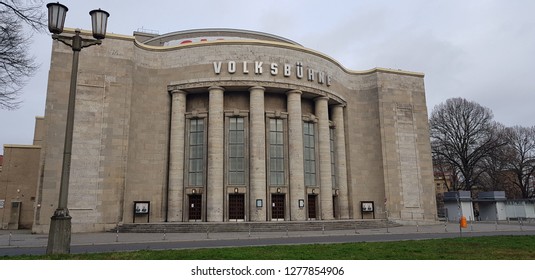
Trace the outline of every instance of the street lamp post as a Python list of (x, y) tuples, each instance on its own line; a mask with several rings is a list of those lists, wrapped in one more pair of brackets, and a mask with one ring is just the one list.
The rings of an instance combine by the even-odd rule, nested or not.
[(71, 232), (71, 218), (67, 206), (72, 144), (77, 80), (79, 53), (82, 48), (88, 47), (94, 45), (100, 45), (106, 34), (107, 20), (110, 14), (100, 9), (91, 11), (90, 13), (92, 20), (93, 39), (81, 38), (79, 29), (76, 30), (74, 36), (68, 36), (60, 35), (63, 31), (66, 14), (69, 8), (59, 3), (47, 3), (48, 13), (48, 27), (50, 32), (53, 33), (52, 38), (61, 42), (72, 48), (73, 52), (73, 56), (71, 76), (65, 137), (61, 180), (58, 206), (51, 218), (47, 250), (47, 254), (66, 254), (70, 253)]

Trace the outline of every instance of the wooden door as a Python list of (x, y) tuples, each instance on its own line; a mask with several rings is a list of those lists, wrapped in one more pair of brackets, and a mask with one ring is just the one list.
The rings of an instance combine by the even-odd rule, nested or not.
[(309, 194), (308, 197), (308, 218), (311, 219), (315, 219), (317, 218), (316, 201), (317, 195), (311, 194)]
[(189, 195), (189, 220), (201, 220), (202, 218), (202, 195), (196, 194), (191, 194), (193, 195)]
[(284, 220), (285, 216), (285, 194), (272, 194), (272, 219), (280, 219)]
[(229, 220), (244, 220), (245, 214), (244, 210), (245, 208), (245, 195), (243, 194), (229, 194)]

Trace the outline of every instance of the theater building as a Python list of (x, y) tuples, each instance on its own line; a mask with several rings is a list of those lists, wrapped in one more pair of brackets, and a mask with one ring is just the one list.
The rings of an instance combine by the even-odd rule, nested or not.
[[(382, 68), (360, 71), (349, 70), (330, 57), (278, 36), (257, 32), (227, 29), (202, 29), (158, 35), (137, 32), (130, 36), (109, 34), (101, 46), (84, 49), (80, 55), (68, 205), (74, 232), (109, 230), (120, 223), (233, 222), (265, 222), (388, 218), (398, 222), (434, 221), (436, 217), (435, 198), (423, 74)], [(58, 200), (72, 56), (72, 49), (58, 42), (53, 42), (45, 115), (45, 134), (41, 152), (40, 173), (35, 209), (34, 232), (47, 232)]]

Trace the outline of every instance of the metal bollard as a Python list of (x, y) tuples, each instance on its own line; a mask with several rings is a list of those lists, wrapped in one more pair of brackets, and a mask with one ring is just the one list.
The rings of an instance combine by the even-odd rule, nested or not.
[(444, 231), (447, 232), (448, 232), (447, 229), (447, 223), (445, 223), (444, 226)]
[(419, 224), (420, 223), (416, 222), (416, 232), (419, 232)]
[(206, 228), (206, 239), (210, 239), (209, 234), (209, 228)]
[(326, 225), (322, 224), (322, 235), (326, 234), (325, 233), (325, 226)]
[(289, 230), (287, 225), (286, 228), (286, 237), (289, 237)]
[(249, 223), (248, 230), (248, 236), (250, 239), (251, 235), (251, 226)]
[(355, 225), (355, 234), (360, 234), (357, 229), (357, 225)]
[(119, 240), (119, 229), (117, 225), (116, 232), (116, 238), (115, 242), (118, 242)]
[(11, 246), (12, 233), (11, 232), (9, 233), (8, 246)]
[(166, 230), (164, 227), (163, 234), (163, 240), (166, 240)]

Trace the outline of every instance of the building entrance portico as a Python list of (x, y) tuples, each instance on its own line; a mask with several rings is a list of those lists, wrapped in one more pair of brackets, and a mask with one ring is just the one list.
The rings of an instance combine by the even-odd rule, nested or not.
[[(202, 199), (202, 220), (207, 222), (230, 221), (306, 220), (320, 218), (332, 220), (332, 203), (320, 201), (319, 192), (308, 198), (306, 192), (311, 188), (319, 190), (326, 183), (325, 191), (332, 189), (331, 180), (339, 174), (333, 174), (332, 169), (341, 164), (333, 161), (334, 157), (330, 156), (342, 141), (334, 141), (333, 130), (343, 130), (337, 136), (345, 138), (344, 125), (325, 129), (325, 124), (333, 123), (328, 107), (340, 106), (340, 100), (329, 98), (327, 93), (315, 93), (275, 88), (232, 86), (225, 87), (212, 86), (205, 88), (170, 90), (172, 96), (171, 143), (179, 142), (173, 138), (183, 136), (184, 153), (176, 148), (170, 151), (174, 166), (183, 166), (183, 175), (177, 167), (170, 170), (170, 178), (185, 178), (180, 182), (175, 180), (169, 188), (176, 189), (176, 196), (194, 187), (207, 196)], [(169, 209), (179, 209), (180, 198), (169, 197)], [(184, 212), (199, 211), (185, 208), (199, 205), (194, 203), (182, 206)], [(189, 221), (197, 221), (191, 212), (188, 217)], [(323, 204), (330, 209), (322, 209)], [(340, 176), (339, 181), (345, 180)]]

